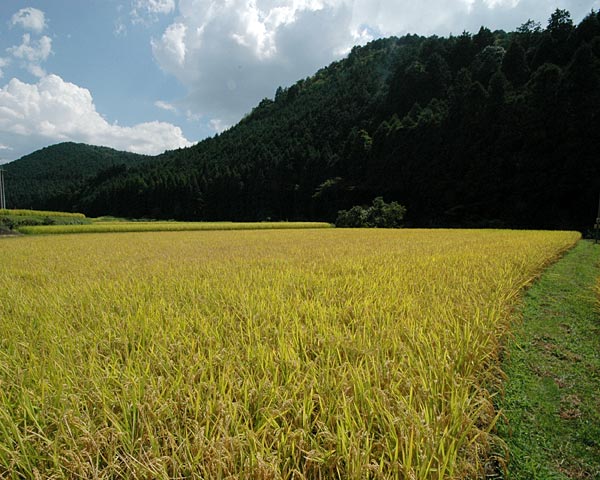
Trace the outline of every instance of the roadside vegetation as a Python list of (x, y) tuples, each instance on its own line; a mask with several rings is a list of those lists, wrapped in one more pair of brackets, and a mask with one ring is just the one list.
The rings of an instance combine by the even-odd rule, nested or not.
[(0, 276), (0, 478), (333, 478), (356, 479), (383, 478), (444, 479), (481, 477), (495, 467), (494, 455), (499, 452), (493, 431), (497, 416), (491, 392), (498, 384), (498, 359), (513, 309), (522, 291), (543, 269), (580, 238), (575, 232), (372, 229), (325, 229), (319, 230), (182, 232), (5, 238)]
[(586, 241), (580, 243), (560, 261), (548, 269), (544, 274), (527, 292), (518, 313), (522, 318), (520, 326), (515, 329), (514, 339), (508, 343), (507, 357), (502, 368), (507, 376), (504, 395), (499, 404), (504, 413), (499, 425), (499, 431), (510, 451), (507, 479), (538, 479), (543, 480), (600, 479), (600, 314), (599, 310), (600, 284), (599, 246)]

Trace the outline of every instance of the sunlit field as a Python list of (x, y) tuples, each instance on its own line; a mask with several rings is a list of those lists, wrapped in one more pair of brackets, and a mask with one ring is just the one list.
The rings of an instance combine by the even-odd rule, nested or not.
[(0, 469), (1, 478), (142, 478), (363, 479), (367, 478), (446, 479), (482, 476), (500, 451), (493, 438), (495, 418), (492, 395), (501, 377), (496, 359), (520, 291), (541, 269), (580, 238), (573, 232), (321, 229), (315, 230), (221, 231), (100, 234), (7, 238), (0, 240)]
[(0, 209), (0, 215), (26, 216), (38, 215), (39, 216), (57, 216), (66, 217), (81, 218), (85, 218), (85, 214), (77, 213), (60, 212), (50, 211), (29, 210), (17, 209)]
[(145, 232), (172, 231), (172, 232), (185, 231), (228, 230), (256, 230), (279, 229), (331, 228), (331, 224), (320, 222), (173, 222), (165, 221), (142, 222), (138, 221), (132, 222), (114, 221), (116, 222), (103, 222), (84, 225), (42, 225), (19, 227), (19, 232), (27, 234), (46, 234), (89, 233)]

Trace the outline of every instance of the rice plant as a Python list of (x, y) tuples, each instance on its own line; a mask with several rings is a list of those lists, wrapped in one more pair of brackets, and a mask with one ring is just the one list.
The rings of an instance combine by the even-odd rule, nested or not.
[(423, 479), (456, 479), (483, 476), (493, 443), (494, 411), (491, 392), (501, 376), (496, 358), (520, 292), (546, 265), (579, 240), (574, 232), (308, 229), (294, 230), (174, 232), (38, 236), (3, 239), (0, 281), (0, 478), (82, 478)]

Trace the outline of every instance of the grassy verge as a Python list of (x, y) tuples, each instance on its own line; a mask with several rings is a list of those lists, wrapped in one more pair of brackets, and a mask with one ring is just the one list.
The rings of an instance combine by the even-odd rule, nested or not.
[(501, 404), (505, 417), (499, 428), (501, 435), (507, 443), (509, 456), (507, 479), (600, 479), (600, 317), (598, 310), (596, 285), (600, 272), (598, 257), (600, 247), (583, 240), (579, 245), (552, 267), (528, 290), (521, 308), (523, 322), (515, 333), (515, 338), (508, 347), (504, 368), (508, 378)]
[(282, 229), (321, 228), (330, 228), (331, 224), (320, 222), (122, 222), (116, 221), (114, 222), (104, 222), (85, 225), (70, 225), (30, 226), (18, 228), (20, 232), (26, 234), (57, 234), (80, 233), (102, 233), (135, 232), (177, 231), (222, 230), (249, 230)]

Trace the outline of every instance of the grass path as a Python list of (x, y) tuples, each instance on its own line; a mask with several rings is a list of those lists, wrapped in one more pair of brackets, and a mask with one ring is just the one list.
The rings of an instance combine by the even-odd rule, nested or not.
[(506, 417), (498, 430), (510, 450), (507, 479), (600, 479), (600, 317), (595, 287), (600, 271), (599, 255), (600, 247), (588, 241), (582, 241), (561, 260), (550, 268), (526, 293), (520, 312), (523, 322), (515, 331), (515, 337), (508, 347), (504, 368), (508, 378), (500, 405)]

